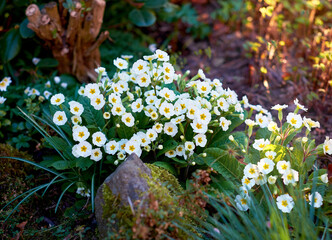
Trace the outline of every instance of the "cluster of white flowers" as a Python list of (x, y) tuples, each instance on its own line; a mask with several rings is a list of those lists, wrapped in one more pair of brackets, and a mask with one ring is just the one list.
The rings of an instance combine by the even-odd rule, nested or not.
[[(4, 92), (7, 91), (7, 87), (11, 84), (12, 81), (10, 77), (4, 77), (0, 82), (0, 91)], [(3, 104), (7, 99), (5, 97), (1, 96), (0, 97), (0, 104)]]
[(54, 94), (51, 92), (52, 86), (59, 85), (59, 83), (62, 88), (67, 88), (68, 84), (65, 82), (61, 82), (61, 78), (59, 76), (55, 76), (53, 79), (54, 84), (49, 79), (44, 85), (43, 90), (35, 88), (36, 87), (27, 87), (24, 91), (24, 93), (28, 96), (30, 96), (35, 95), (39, 97), (39, 100), (43, 101), (45, 99), (49, 100), (48, 99)]
[[(107, 127), (103, 131), (93, 132), (86, 127), (82, 121), (81, 115), (85, 110), (79, 102), (69, 101), (71, 116), (66, 116), (65, 111), (57, 111), (53, 117), (54, 124), (63, 125), (70, 119), (72, 123), (73, 140), (80, 142), (74, 146), (72, 152), (75, 157), (89, 157), (95, 161), (99, 161), (105, 154), (116, 155), (119, 161), (124, 159), (127, 154), (136, 153), (139, 157), (145, 151), (163, 149), (163, 135), (178, 139), (178, 145), (166, 152), (165, 156), (172, 158), (178, 156), (187, 159), (192, 156), (196, 147), (205, 147), (207, 143), (207, 134), (213, 133), (212, 128), (220, 126), (223, 131), (227, 131), (232, 122), (227, 118), (231, 115), (244, 118), (242, 103), (248, 105), (246, 97), (239, 101), (236, 93), (229, 89), (224, 89), (220, 80), (216, 79), (212, 80), (206, 78), (202, 70), (184, 85), (189, 91), (180, 94), (175, 88), (174, 81), (178, 82), (184, 79), (181, 75), (176, 74), (173, 66), (169, 62), (169, 55), (165, 52), (158, 49), (153, 55), (145, 56), (141, 59), (134, 62), (132, 68), (128, 69), (128, 60), (133, 56), (123, 56), (114, 60), (114, 64), (118, 70), (111, 79), (107, 76), (106, 69), (102, 67), (95, 69), (100, 77), (100, 82), (87, 84), (79, 89), (79, 94), (88, 98), (92, 107), (98, 111), (102, 111), (104, 118), (109, 121), (113, 121), (118, 129), (124, 126), (134, 128), (135, 132), (129, 139), (107, 138)], [(51, 97), (51, 104), (60, 106), (65, 100), (65, 95), (57, 94)], [(143, 114), (149, 120), (145, 129), (137, 129), (138, 116)], [(195, 134), (192, 139), (186, 139), (185, 131), (191, 131)]]
[[(243, 211), (249, 210), (248, 202), (250, 202), (249, 191), (251, 189), (256, 185), (262, 185), (268, 183), (271, 185), (275, 184), (279, 176), (281, 178), (284, 185), (292, 184), (294, 187), (299, 180), (299, 172), (291, 168), (291, 162), (283, 160), (278, 160), (278, 153), (273, 151), (265, 151), (265, 157), (259, 160), (257, 164), (250, 163), (245, 166), (242, 181), (241, 194), (236, 196), (235, 200), (237, 208)], [(320, 123), (305, 117), (303, 118), (296, 112), (300, 109), (306, 111), (307, 109), (296, 100), (294, 102), (297, 107), (294, 113), (289, 113), (286, 118), (287, 122), (292, 129), (299, 129), (305, 126), (308, 132), (313, 128), (320, 127)], [(260, 113), (256, 114), (256, 121), (249, 119), (245, 120), (245, 123), (252, 129), (254, 125), (258, 125), (262, 128), (268, 128), (268, 130), (277, 135), (276, 139), (280, 138), (281, 130), (267, 112), (265, 116)], [(277, 206), (281, 211), (289, 213), (294, 206), (293, 198), (288, 194), (284, 194), (277, 197)], [(264, 149), (271, 144), (269, 139), (254, 139), (253, 148), (264, 153)], [(332, 154), (332, 141), (327, 137), (323, 145), (324, 153), (327, 154)], [(288, 107), (287, 105), (278, 105), (272, 106), (272, 110), (277, 110), (279, 113), (279, 120), (282, 121), (282, 110)], [(317, 192), (315, 192), (315, 202), (314, 207), (320, 207), (323, 203), (321, 195)], [(328, 183), (327, 174), (320, 175), (320, 180), (324, 183)], [(254, 108), (250, 107), (257, 111), (262, 111), (256, 107)], [(231, 135), (230, 140), (234, 142), (234, 138)], [(310, 205), (312, 204), (310, 195), (309, 199)], [(304, 143), (309, 139), (303, 138)], [(280, 175), (272, 174), (273, 171)], [(275, 167), (277, 171), (274, 171)]]

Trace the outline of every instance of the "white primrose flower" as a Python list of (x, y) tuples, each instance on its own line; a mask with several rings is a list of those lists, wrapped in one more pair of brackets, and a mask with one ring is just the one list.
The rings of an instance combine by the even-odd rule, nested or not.
[[(118, 152), (117, 157), (120, 161), (121, 160), (125, 159), (126, 155), (122, 152)], [(118, 163), (119, 162), (115, 161), (114, 164), (117, 165)]]
[(120, 116), (124, 114), (126, 109), (124, 107), (121, 103), (119, 104), (117, 104), (113, 105), (112, 109), (111, 110), (113, 116)]
[(162, 71), (164, 74), (165, 75), (174, 75), (175, 71), (173, 66), (172, 65), (172, 64), (165, 62), (163, 64)]
[(178, 145), (176, 148), (176, 155), (179, 156), (184, 156), (185, 152), (185, 150), (184, 145)]
[(278, 104), (270, 108), (273, 110), (281, 111), (282, 110), (288, 107), (288, 105), (280, 105)]
[(159, 49), (158, 48), (155, 52), (155, 56), (156, 56), (158, 61), (163, 61), (165, 62), (169, 61), (169, 55), (167, 54), (168, 53)]
[(229, 108), (229, 104), (224, 98), (220, 98), (217, 100), (217, 104), (218, 106), (222, 111), (227, 112)]
[(332, 139), (329, 139), (329, 137), (326, 137), (326, 138), (323, 145), (323, 150), (325, 155), (330, 154), (328, 155), (332, 155)]
[(85, 87), (83, 86), (81, 86), (78, 91), (78, 94), (82, 96), (84, 95), (85, 91)]
[(270, 121), (268, 125), (268, 130), (272, 132), (279, 131), (279, 128), (277, 127), (277, 123), (273, 121)]
[(170, 150), (166, 152), (165, 155), (166, 157), (171, 158), (176, 157), (176, 151), (174, 150)]
[(291, 167), (290, 162), (282, 160), (283, 161), (278, 161), (277, 165), (277, 169), (280, 174), (284, 174), (288, 169), (289, 171)]
[(272, 160), (276, 157), (277, 153), (273, 151), (267, 151), (265, 154), (265, 155), (268, 159)]
[(320, 193), (316, 192), (312, 193), (314, 194), (309, 194), (309, 203), (312, 207), (312, 205), (316, 208), (320, 208), (323, 204), (323, 199)]
[(196, 133), (200, 134), (204, 134), (206, 133), (208, 129), (208, 125), (206, 124), (199, 123), (197, 119), (193, 119), (195, 120), (191, 123), (190, 124), (193, 129), (193, 132)]
[(63, 81), (60, 85), (61, 87), (66, 89), (68, 85), (68, 83), (64, 82)]
[(59, 76), (55, 76), (53, 79), (56, 84), (59, 84), (61, 82), (61, 78)]
[(81, 116), (75, 115), (71, 117), (71, 120), (74, 125), (77, 125), (82, 123), (82, 118), (80, 117)]
[(141, 60), (137, 60), (133, 65), (131, 70), (136, 74), (138, 75), (147, 72), (148, 68), (148, 62), (145, 61), (140, 59)]
[(195, 148), (195, 144), (194, 143), (190, 141), (186, 141), (184, 146), (186, 151), (193, 152)]
[(165, 84), (168, 84), (173, 82), (174, 78), (175, 73), (174, 75), (163, 75), (163, 80)]
[(175, 100), (176, 96), (174, 92), (174, 91), (171, 90), (167, 88), (164, 88), (160, 91), (159, 91), (158, 95), (161, 97), (166, 99), (166, 100), (171, 102)]
[(76, 154), (81, 157), (87, 157), (91, 155), (92, 150), (92, 146), (89, 142), (85, 141), (80, 142), (77, 146), (76, 153)]
[(247, 126), (252, 127), (258, 124), (254, 121), (250, 119), (246, 119), (245, 122), (245, 123)]
[(194, 137), (195, 143), (196, 145), (201, 147), (205, 147), (207, 142), (207, 139), (205, 134), (198, 134)]
[(249, 191), (247, 187), (243, 186), (242, 186), (238, 189), (240, 189), (240, 194), (243, 196), (249, 196)]
[(228, 95), (228, 98), (226, 99), (229, 104), (236, 104), (238, 102), (237, 95), (235, 91), (231, 90), (230, 91), (229, 87), (226, 94)]
[(272, 185), (275, 184), (275, 183), (277, 179), (277, 177), (276, 176), (272, 176), (272, 175), (268, 177), (268, 183)]
[(129, 127), (132, 127), (134, 125), (135, 121), (135, 119), (131, 113), (124, 113), (126, 114), (122, 115), (121, 119), (124, 124)]
[(90, 197), (90, 189), (86, 189), (83, 187), (78, 187), (76, 193), (84, 197)]
[(46, 90), (45, 90), (43, 94), (46, 99), (49, 99), (52, 94), (52, 93)]
[(75, 126), (73, 129), (73, 137), (74, 141), (80, 141), (78, 142), (85, 141), (90, 136), (90, 132), (88, 131), (87, 127), (83, 126)]
[(151, 142), (147, 137), (146, 133), (140, 132), (138, 132), (137, 135), (139, 136), (140, 140), (140, 145), (144, 147), (148, 146)]
[(50, 88), (51, 86), (51, 82), (49, 80), (43, 85), (47, 88)]
[(152, 129), (156, 131), (157, 133), (161, 133), (163, 129), (163, 124), (159, 123), (155, 123), (155, 124)]
[(158, 135), (158, 133), (153, 129), (148, 129), (146, 133), (146, 138), (151, 142), (155, 141)]
[(270, 142), (267, 138), (266, 140), (264, 139), (255, 139), (255, 141), (253, 145), (253, 148), (257, 149), (259, 151), (263, 150), (265, 146), (269, 145), (270, 143)]
[(151, 79), (149, 75), (145, 73), (138, 75), (136, 79), (137, 84), (141, 87), (148, 87), (151, 83)]
[(0, 104), (3, 104), (7, 99), (7, 98), (0, 96)]
[(308, 109), (304, 107), (304, 106), (300, 104), (297, 98), (294, 100), (294, 103), (297, 107), (298, 108), (304, 111), (307, 111)]
[(68, 103), (70, 107), (70, 111), (72, 114), (80, 116), (83, 113), (84, 109), (83, 105), (80, 103), (75, 101), (71, 101)]
[(328, 183), (329, 182), (328, 178), (328, 174), (326, 174), (328, 173), (324, 174), (319, 177), (322, 182), (324, 183)]
[(130, 154), (132, 153), (136, 153), (139, 157), (140, 153), (139, 155), (140, 150), (141, 150), (138, 142), (134, 141), (128, 141), (126, 144), (125, 151), (126, 153)]
[(56, 105), (58, 106), (62, 104), (65, 100), (65, 98), (63, 94), (59, 93), (60, 94), (56, 94), (52, 96), (50, 101), (52, 105)]
[(244, 111), (240, 103), (238, 103), (240, 102), (236, 103), (235, 107), (235, 111), (241, 113), (245, 112)]
[(180, 115), (185, 114), (187, 110), (186, 100), (180, 99), (179, 100), (178, 99), (174, 105), (174, 108), (175, 114), (179, 116)]
[(112, 140), (113, 141), (109, 141), (104, 147), (106, 153), (109, 154), (114, 155), (119, 149), (119, 145), (116, 141)]
[(136, 101), (132, 102), (131, 106), (132, 112), (140, 112), (142, 111), (144, 106), (142, 102), (142, 99), (140, 98), (139, 97)]
[(55, 113), (53, 117), (53, 121), (56, 125), (60, 126), (64, 125), (67, 121), (67, 119), (66, 115), (64, 111), (59, 111), (55, 112)]
[(195, 112), (195, 118), (193, 119), (197, 119), (198, 122), (206, 125), (210, 123), (211, 119), (211, 112), (210, 114), (209, 110), (205, 109), (201, 109)]
[(100, 94), (100, 92), (99, 85), (95, 83), (90, 83), (86, 85), (84, 89), (84, 95), (91, 99), (96, 96)]
[(121, 59), (122, 58), (128, 61), (128, 60), (133, 58), (133, 55), (121, 55)]
[(114, 59), (113, 62), (113, 63), (118, 69), (123, 70), (128, 68), (128, 63), (127, 61), (123, 59), (118, 57), (119, 58)]
[(100, 149), (101, 148), (95, 148), (97, 149), (93, 149), (91, 152), (91, 154), (90, 159), (96, 161), (100, 161), (102, 158), (102, 153)]
[(171, 136), (172, 137), (174, 137), (178, 132), (178, 127), (174, 124), (170, 122), (166, 122), (168, 123), (165, 123), (164, 128), (164, 133)]
[(148, 96), (145, 100), (145, 101), (148, 105), (152, 105), (156, 103), (154, 102), (156, 102), (158, 98), (155, 96), (152, 95)]
[(29, 93), (28, 95), (30, 96), (33, 95), (39, 96), (40, 94), (40, 93), (37, 89), (33, 88), (32, 88)]
[(290, 213), (290, 212), (294, 206), (294, 202), (292, 197), (288, 194), (286, 194), (278, 196), (276, 200), (277, 200), (277, 205), (280, 210), (285, 213)]
[(187, 110), (186, 116), (190, 119), (195, 120), (196, 112), (200, 111), (199, 110), (199, 109), (196, 105), (192, 104), (191, 103), (188, 107), (187, 105), (188, 112)]
[(273, 169), (275, 165), (275, 164), (271, 159), (267, 158), (264, 158), (260, 160), (257, 165), (258, 165), (258, 168), (260, 172), (264, 174), (268, 174), (273, 171)]
[(244, 168), (244, 175), (249, 178), (257, 178), (259, 175), (259, 170), (257, 166), (257, 165), (250, 163)]
[(112, 86), (111, 87), (114, 92), (115, 93), (119, 95), (121, 95), (124, 91), (125, 90), (121, 87), (119, 82), (115, 83), (112, 83)]
[(291, 184), (295, 184), (299, 179), (298, 177), (298, 173), (297, 171), (292, 169), (288, 169), (282, 176), (283, 181), (285, 185), (287, 185), (291, 183)]
[[(153, 111), (154, 112), (151, 112), (150, 116), (152, 120), (157, 120), (159, 116), (157, 112)], [(172, 118), (171, 122), (173, 120)]]
[(258, 114), (256, 114), (255, 119), (256, 119), (256, 123), (262, 128), (266, 128), (268, 126), (269, 122), (269, 121), (268, 117), (260, 113)]
[(40, 61), (42, 59), (34, 57), (32, 60), (32, 63), (35, 65), (37, 65)]
[(226, 119), (225, 117), (221, 117), (219, 121), (220, 121), (220, 124), (218, 124), (222, 127), (223, 131), (227, 131), (231, 123), (231, 121)]
[(127, 81), (121, 80), (119, 81), (117, 82), (119, 83), (117, 83), (120, 89), (121, 89), (121, 93), (125, 92), (129, 90)]
[(73, 146), (72, 149), (72, 154), (75, 158), (79, 158), (81, 156), (79, 155), (78, 154), (77, 150), (78, 144), (77, 144)]
[(157, 58), (155, 54), (151, 55), (149, 55), (143, 56), (143, 59), (147, 61), (151, 61)]
[(107, 76), (107, 73), (105, 68), (103, 67), (99, 67), (95, 69), (95, 71), (97, 74), (101, 74), (103, 76)]
[(120, 95), (115, 93), (111, 93), (108, 98), (108, 102), (113, 105), (122, 103), (121, 101), (121, 97)]
[(199, 78), (203, 79), (204, 81), (206, 78), (206, 77), (202, 69), (199, 69), (197, 75), (198, 73)]
[(101, 132), (95, 132), (92, 136), (92, 140), (93, 144), (99, 147), (101, 147), (105, 144), (107, 139), (106, 138), (105, 134)]
[(99, 110), (103, 108), (105, 104), (104, 96), (102, 94), (98, 94), (100, 95), (97, 95), (91, 98), (91, 103), (90, 101), (91, 105), (95, 108), (93, 109)]
[(159, 113), (169, 119), (170, 118), (174, 115), (174, 108), (173, 104), (167, 102), (163, 102), (160, 106), (159, 111)]
[(301, 127), (303, 122), (301, 117), (300, 114), (289, 113), (286, 118), (287, 122), (291, 125), (296, 128), (300, 128)]
[(103, 118), (106, 119), (110, 119), (111, 115), (109, 112), (104, 112), (103, 114)]
[(205, 96), (209, 94), (212, 88), (210, 84), (211, 83), (205, 82), (198, 82), (196, 86), (197, 87), (197, 91), (199, 94), (203, 94)]
[(242, 180), (242, 185), (249, 190), (256, 184), (254, 179), (250, 179), (249, 177), (245, 176), (244, 175), (242, 179), (241, 182)]
[(235, 199), (236, 205), (237, 208), (241, 211), (247, 211), (249, 208), (248, 203), (248, 199), (249, 199), (246, 195), (245, 197), (240, 195), (237, 195)]
[(303, 123), (306, 128), (307, 128), (310, 132), (312, 128), (320, 128), (320, 123), (317, 121), (313, 121), (312, 119), (304, 117), (303, 119)]
[(267, 181), (266, 176), (263, 174), (259, 174), (259, 176), (255, 178), (254, 179), (256, 184), (258, 185), (262, 185), (266, 183)]

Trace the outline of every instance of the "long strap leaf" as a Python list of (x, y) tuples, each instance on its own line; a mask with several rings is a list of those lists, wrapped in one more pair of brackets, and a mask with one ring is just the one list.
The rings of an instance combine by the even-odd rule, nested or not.
[(62, 174), (59, 173), (55, 171), (43, 166), (39, 164), (25, 159), (14, 157), (8, 157), (4, 156), (6, 157), (0, 157), (0, 158), (5, 159), (12, 159), (24, 162), (32, 165), (47, 171), (52, 173), (64, 179), (67, 179), (67, 177)]
[(55, 210), (56, 213), (59, 206), (61, 200), (64, 194), (72, 185), (76, 183), (75, 181), (73, 182), (67, 186), (60, 196), (57, 203)]

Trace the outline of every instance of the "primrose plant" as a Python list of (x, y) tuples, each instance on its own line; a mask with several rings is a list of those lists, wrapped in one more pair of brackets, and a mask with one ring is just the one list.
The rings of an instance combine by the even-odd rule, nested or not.
[[(269, 120), (257, 113), (255, 121), (250, 119), (245, 120), (245, 123), (248, 127), (246, 140), (242, 144), (230, 137), (231, 141), (244, 152), (243, 157), (246, 164), (243, 170), (242, 186), (240, 187), (241, 193), (235, 197), (235, 203), (238, 209), (242, 211), (247, 211), (250, 207), (251, 197), (258, 194), (260, 189), (267, 187), (270, 194), (269, 199), (276, 199), (276, 206), (283, 212), (290, 213), (294, 206), (295, 199), (304, 192), (306, 195), (305, 200), (316, 209), (323, 205), (323, 196), (327, 189), (328, 183), (328, 177), (325, 169), (319, 169), (315, 163), (319, 154), (332, 155), (332, 140), (327, 137), (324, 143), (318, 146), (315, 145), (315, 140), (310, 139), (310, 133), (313, 128), (319, 128), (320, 124), (312, 119), (301, 116), (298, 112), (301, 110), (308, 110), (296, 99), (294, 102), (297, 107), (294, 112), (288, 113), (285, 122), (283, 118), (283, 109), (287, 108), (287, 105), (275, 105), (271, 109), (278, 112), (279, 125), (274, 120)], [(250, 143), (250, 139), (253, 135), (252, 133), (255, 126), (259, 128), (256, 132), (254, 140)], [(305, 136), (295, 137), (301, 133), (303, 128), (305, 129)], [(309, 176), (308, 176), (311, 171), (316, 170)], [(255, 109), (251, 107), (251, 112)]]
[[(224, 89), (219, 79), (210, 80), (206, 77), (201, 69), (193, 78), (188, 79), (189, 71), (182, 75), (175, 73), (175, 69), (169, 62), (169, 55), (164, 51), (156, 50), (154, 54), (134, 62), (130, 69), (129, 62), (130, 56), (115, 59), (113, 64), (117, 67), (117, 71), (112, 78), (108, 78), (105, 68), (100, 67), (96, 70), (99, 75), (97, 83), (91, 83), (81, 87), (78, 91), (79, 97), (74, 100), (60, 93), (51, 97), (51, 112), (49, 116), (62, 138), (67, 140), (61, 145), (66, 147), (61, 150), (68, 161), (57, 164), (53, 162), (52, 166), (63, 168), (78, 167), (85, 170), (100, 163), (97, 169), (101, 169), (102, 162), (113, 167), (132, 153), (135, 153), (145, 161), (164, 167), (176, 175), (184, 173), (187, 177), (189, 167), (198, 163), (204, 165), (204, 161), (199, 160), (198, 154), (207, 155), (202, 152), (217, 138), (230, 131), (244, 121), (246, 114), (243, 108), (249, 106), (246, 96), (240, 102), (236, 93), (229, 89)], [(270, 115), (263, 116), (270, 119)]]

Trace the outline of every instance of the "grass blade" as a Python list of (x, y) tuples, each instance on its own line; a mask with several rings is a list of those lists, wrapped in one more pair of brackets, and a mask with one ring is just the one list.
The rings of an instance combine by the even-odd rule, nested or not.
[(76, 183), (77, 182), (73, 182), (67, 186), (60, 196), (57, 203), (55, 210), (56, 213), (59, 206), (59, 204), (64, 194), (72, 185)]

